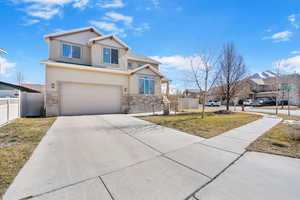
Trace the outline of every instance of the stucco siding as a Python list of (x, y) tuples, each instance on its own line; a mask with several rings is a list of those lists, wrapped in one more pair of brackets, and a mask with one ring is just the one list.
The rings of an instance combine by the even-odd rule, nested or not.
[(55, 39), (60, 40), (66, 41), (67, 42), (80, 44), (85, 45), (88, 43), (89, 39), (97, 37), (99, 37), (98, 34), (95, 33), (90, 31), (84, 31), (86, 32), (82, 32), (66, 35), (60, 36), (55, 38)]
[(101, 40), (96, 42), (96, 43), (101, 45), (106, 46), (117, 48), (125, 48), (117, 42), (111, 39), (104, 39), (106, 40)]
[[(49, 52), (50, 50), (49, 58), (50, 60), (59, 61), (63, 62), (80, 64), (87, 65), (91, 65), (90, 58), (90, 49), (87, 45), (83, 45), (76, 43), (72, 43), (59, 40), (55, 39), (54, 39), (49, 42)], [(62, 56), (62, 45), (64, 44), (68, 44), (75, 45), (81, 47), (81, 54), (80, 59), (71, 58), (67, 58)]]
[[(97, 42), (98, 43), (93, 44), (91, 48), (91, 65), (96, 67), (100, 67), (116, 69), (123, 70), (127, 70), (127, 51), (123, 48), (118, 47), (116, 46), (112, 46), (115, 48), (117, 48), (119, 51), (119, 60), (118, 64), (108, 64), (103, 62), (103, 48), (106, 47), (112, 47), (101, 43)], [(112, 39), (111, 41), (113, 42)]]
[[(87, 71), (67, 69), (57, 67), (53, 66), (46, 66), (46, 106), (47, 116), (55, 116), (60, 115), (59, 108), (59, 104), (60, 84), (67, 82), (68, 83), (77, 83), (88, 84), (103, 85), (119, 86), (122, 90), (121, 95), (126, 95), (128, 86), (128, 76), (118, 75), (98, 72), (92, 71), (91, 72)], [(80, 91), (78, 91), (78, 95), (80, 95)]]
[(46, 86), (48, 90), (51, 85), (51, 83), (60, 82), (58, 81), (71, 82), (89, 83), (94, 84), (100, 84), (117, 85), (127, 87), (128, 83), (128, 79), (127, 76), (110, 74), (98, 72), (90, 71), (92, 72), (77, 70), (66, 69), (48, 66), (47, 68), (46, 66), (47, 76), (47, 84)]

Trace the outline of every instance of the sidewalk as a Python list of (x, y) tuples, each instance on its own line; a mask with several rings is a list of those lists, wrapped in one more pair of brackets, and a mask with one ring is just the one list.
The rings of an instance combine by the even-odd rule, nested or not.
[(262, 134), (267, 131), (272, 127), (279, 123), (281, 119), (275, 116), (265, 115), (262, 119), (256, 121), (239, 128), (229, 131), (221, 135), (201, 142), (203, 144), (225, 151), (234, 153), (239, 155), (239, 157), (228, 165), (222, 172), (218, 174), (207, 184), (199, 188), (194, 194), (189, 197), (189, 200), (237, 200), (268, 199), (277, 200), (284, 199), (295, 200), (299, 199), (300, 193), (298, 187), (300, 184), (300, 171), (298, 170), (300, 167), (300, 160), (298, 159), (262, 153), (252, 152), (245, 152), (245, 148), (253, 141)]

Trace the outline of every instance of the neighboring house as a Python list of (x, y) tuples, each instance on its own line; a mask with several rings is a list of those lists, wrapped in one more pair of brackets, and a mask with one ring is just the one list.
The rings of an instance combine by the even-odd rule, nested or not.
[(19, 91), (24, 92), (35, 93), (39, 93), (39, 91), (26, 87), (22, 86), (20, 86), (13, 84), (0, 81), (0, 98), (18, 98), (19, 96)]
[(20, 84), (23, 86), (39, 92), (43, 94), (45, 91), (45, 86), (43, 84), (39, 84), (25, 83)]
[[(288, 98), (291, 105), (300, 105), (300, 75), (296, 73), (293, 74), (276, 76), (265, 78), (248, 78), (242, 81), (242, 82), (239, 86), (237, 94), (235, 99), (239, 100), (243, 100), (249, 98), (253, 99), (261, 97), (270, 97), (275, 100), (278, 96), (278, 102), (287, 102)], [(223, 100), (221, 92), (219, 87), (213, 87), (209, 92), (209, 99), (215, 99), (219, 98)], [(291, 90), (289, 93), (281, 89), (286, 86), (291, 86)]]
[(162, 96), (161, 89), (161, 84), (165, 82), (168, 86), (168, 81), (159, 71), (159, 62), (148, 57), (140, 55), (131, 54), (131, 48), (122, 41), (113, 35), (104, 35), (92, 27), (83, 28), (44, 36), (49, 46), (49, 59), (41, 62), (45, 66), (46, 76), (45, 91), (46, 89), (45, 104), (47, 116), (70, 115), (93, 114), (118, 113), (124, 113), (147, 112), (161, 109)]
[(183, 91), (183, 96), (186, 97), (199, 98), (203, 95), (203, 91), (198, 89), (187, 89)]
[[(23, 85), (21, 86), (9, 83), (3, 82), (0, 81), (0, 98), (2, 101), (2, 106), (4, 101), (11, 102), (16, 105), (17, 103), (19, 108), (20, 109), (12, 109), (8, 111), (18, 113), (17, 115), (22, 117), (35, 116), (39, 116), (42, 114), (42, 110), (44, 106), (44, 102), (43, 95), (40, 91), (27, 87)], [(11, 98), (15, 98), (16, 99), (11, 99)]]

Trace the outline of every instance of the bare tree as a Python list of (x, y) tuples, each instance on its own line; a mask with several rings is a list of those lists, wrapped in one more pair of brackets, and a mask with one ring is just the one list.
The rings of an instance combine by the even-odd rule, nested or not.
[(21, 86), (24, 80), (24, 76), (22, 72), (16, 72), (16, 84), (20, 86)]
[(276, 72), (275, 82), (273, 86), (275, 91), (276, 91), (275, 101), (276, 103), (276, 114), (278, 114), (278, 102), (279, 98), (280, 86), (280, 79), (281, 73), (280, 75), (280, 70), (282, 66), (283, 61), (281, 60), (280, 60), (274, 64), (274, 68)]
[[(213, 87), (216, 81), (216, 77), (214, 71), (217, 61), (217, 57), (212, 53), (208, 51), (205, 51), (205, 52), (197, 56), (195, 56), (190, 59), (190, 63), (191, 73), (187, 76), (190, 82), (191, 82), (198, 88), (200, 93), (202, 93), (202, 118), (204, 118), (205, 112), (205, 104), (208, 90)], [(201, 96), (200, 99), (198, 100), (201, 100)]]
[(229, 110), (230, 101), (238, 92), (240, 85), (247, 74), (246, 68), (243, 57), (237, 53), (235, 47), (234, 43), (230, 42), (230, 43), (225, 44), (222, 50), (219, 61), (219, 67), (220, 67), (217, 73), (218, 73), (218, 85), (220, 89), (222, 94), (225, 98), (226, 104), (226, 110)]

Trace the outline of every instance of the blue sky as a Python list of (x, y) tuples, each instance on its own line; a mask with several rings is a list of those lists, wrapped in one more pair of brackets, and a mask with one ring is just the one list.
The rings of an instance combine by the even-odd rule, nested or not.
[(23, 73), (26, 82), (37, 83), (44, 83), (44, 67), (38, 63), (49, 56), (47, 45), (43, 39), (43, 35), (59, 31), (89, 26), (94, 26), (104, 34), (112, 33), (116, 34), (133, 49), (133, 53), (154, 56), (163, 63), (161, 70), (172, 80), (174, 85), (181, 86), (184, 72), (187, 68), (188, 58), (204, 49), (208, 49), (218, 52), (224, 43), (230, 41), (234, 42), (239, 52), (244, 58), (250, 72), (259, 72), (272, 69), (274, 63), (281, 59), (283, 64), (282, 71), (291, 72), (300, 72), (300, 0), (274, 0), (270, 1), (252, 0), (164, 0), (5, 0), (0, 0), (0, 23), (1, 27), (0, 47), (7, 51), (9, 55), (1, 55), (0, 60), (1, 66), (0, 79), (11, 83), (15, 81), (15, 74), (18, 70)]

